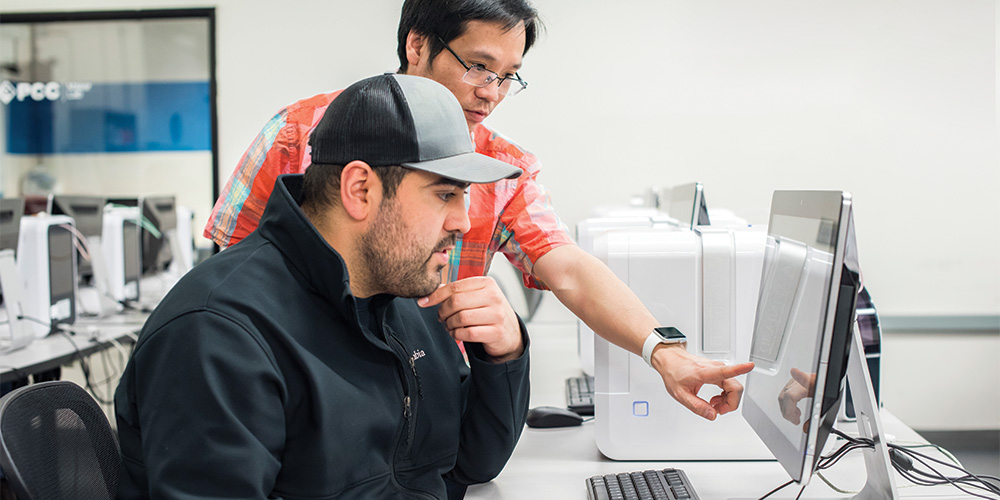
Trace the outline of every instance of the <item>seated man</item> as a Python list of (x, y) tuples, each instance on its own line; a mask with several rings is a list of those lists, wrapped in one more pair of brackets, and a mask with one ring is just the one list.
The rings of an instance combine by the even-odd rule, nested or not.
[[(195, 268), (171, 290), (147, 321), (114, 397), (123, 461), (119, 498), (258, 498), (438, 498), (461, 496), (467, 484), (492, 480), (506, 464), (523, 428), (528, 402), (527, 332), (490, 278), (471, 278), (468, 288), (492, 288), (489, 301), (450, 300), (438, 307), (420, 307), (413, 298), (427, 296), (439, 286), (443, 267), (458, 235), (470, 228), (463, 193), (470, 183), (486, 183), (518, 175), (521, 170), (475, 152), (457, 100), (441, 84), (415, 76), (381, 75), (354, 83), (331, 105), (311, 138), (314, 164), (304, 175), (279, 176), (258, 229), (244, 240)], [(445, 318), (458, 315), (478, 317), (476, 329), (457, 328), (438, 320), (439, 310)], [(465, 340), (468, 365), (454, 340)]]

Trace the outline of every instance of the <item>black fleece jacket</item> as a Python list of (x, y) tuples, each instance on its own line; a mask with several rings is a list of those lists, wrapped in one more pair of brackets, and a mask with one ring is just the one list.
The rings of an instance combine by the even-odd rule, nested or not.
[(499, 473), (510, 456), (523, 428), (529, 398), (527, 336), (521, 325), (526, 348), (521, 358), (500, 364), (491, 363), (479, 344), (467, 344), (469, 365), (436, 316), (436, 308), (422, 309), (412, 300), (383, 295), (373, 297), (370, 306), (375, 318), (368, 329), (361, 327), (344, 262), (311, 225), (298, 206), (301, 175), (280, 176), (257, 231), (238, 244), (204, 262), (179, 281), (148, 319), (114, 397), (123, 461), (119, 498), (199, 499), (444, 498), (468, 484), (489, 481)]

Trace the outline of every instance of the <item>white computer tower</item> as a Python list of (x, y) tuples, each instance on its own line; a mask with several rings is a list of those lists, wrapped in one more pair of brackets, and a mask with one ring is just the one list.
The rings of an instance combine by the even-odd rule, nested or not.
[(17, 268), (22, 281), (24, 326), (38, 338), (48, 335), (57, 324), (71, 324), (75, 321), (76, 311), (75, 300), (77, 293), (77, 251), (74, 245), (73, 219), (67, 216), (40, 214), (21, 218), (17, 257)]
[[(724, 228), (702, 227), (695, 230), (673, 230), (665, 228), (644, 228), (622, 229), (603, 233), (594, 240), (594, 252), (640, 299), (662, 325), (678, 327), (687, 337), (687, 349), (692, 353), (727, 363), (743, 362), (749, 358), (766, 237), (764, 228)], [(597, 337), (595, 341), (595, 436), (599, 450), (611, 459), (633, 460), (771, 459), (770, 453), (738, 412), (722, 415), (712, 422), (694, 414), (671, 397), (658, 373), (647, 366), (641, 358)], [(707, 401), (720, 391), (718, 387), (710, 385), (703, 388), (700, 396)]]

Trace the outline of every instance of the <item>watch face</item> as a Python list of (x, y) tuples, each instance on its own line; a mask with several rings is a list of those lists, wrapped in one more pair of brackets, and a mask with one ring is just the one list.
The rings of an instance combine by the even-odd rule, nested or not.
[(674, 327), (658, 327), (653, 330), (664, 342), (673, 343), (686, 341), (686, 336)]

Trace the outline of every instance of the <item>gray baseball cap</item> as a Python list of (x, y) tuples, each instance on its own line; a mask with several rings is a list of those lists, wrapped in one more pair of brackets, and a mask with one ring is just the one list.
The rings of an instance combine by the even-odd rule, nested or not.
[(397, 74), (386, 74), (362, 80), (345, 89), (329, 106), (320, 122), (310, 136), (312, 163), (345, 165), (358, 159), (372, 166), (398, 165), (430, 172), (459, 182), (486, 183), (518, 177), (522, 171), (517, 167), (476, 152), (460, 105), (455, 97), (447, 88), (428, 78)]

